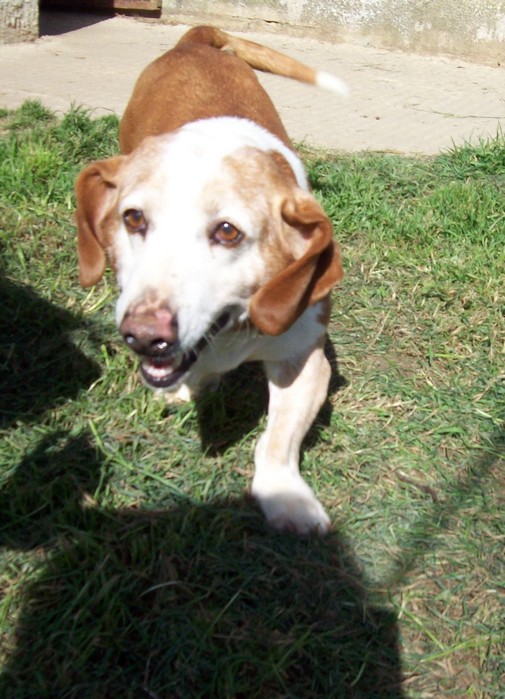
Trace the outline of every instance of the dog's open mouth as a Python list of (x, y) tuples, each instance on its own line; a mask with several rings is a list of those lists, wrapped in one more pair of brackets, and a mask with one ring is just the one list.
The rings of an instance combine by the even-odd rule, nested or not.
[(182, 354), (173, 352), (171, 348), (167, 346), (167, 353), (154, 356), (143, 356), (140, 371), (143, 378), (152, 388), (166, 389), (177, 384), (190, 369), (197, 360), (200, 354), (205, 348), (229, 322), (231, 313), (225, 312), (216, 320), (194, 346)]

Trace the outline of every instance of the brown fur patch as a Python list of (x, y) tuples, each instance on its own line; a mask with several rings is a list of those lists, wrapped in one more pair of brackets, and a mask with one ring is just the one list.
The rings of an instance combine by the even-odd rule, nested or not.
[(261, 225), (260, 249), (267, 268), (267, 276), (271, 277), (289, 265), (295, 258), (297, 251), (293, 246), (293, 241), (289, 231), (289, 227), (283, 219), (282, 210), (285, 200), (292, 196), (297, 184), (293, 171), (285, 158), (278, 152), (263, 152), (251, 147), (245, 147), (239, 152), (225, 159), (224, 164), (231, 174), (231, 187), (237, 189), (243, 199), (244, 193), (247, 193), (247, 200)]
[(234, 116), (252, 120), (280, 138), (285, 144), (290, 146), (290, 140), (272, 102), (249, 65), (234, 55), (203, 44), (188, 44), (176, 47), (154, 61), (143, 71), (136, 84), (120, 125), (120, 144), (122, 153), (128, 153), (138, 146), (145, 137), (173, 131), (189, 122), (220, 116)]

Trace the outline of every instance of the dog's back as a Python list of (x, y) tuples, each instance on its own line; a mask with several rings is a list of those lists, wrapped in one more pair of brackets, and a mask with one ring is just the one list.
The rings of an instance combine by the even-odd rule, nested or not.
[(328, 88), (341, 93), (345, 92), (345, 86), (337, 78), (311, 68), (287, 56), (255, 43), (232, 36), (214, 27), (196, 27), (187, 32), (174, 48), (157, 59), (146, 68), (138, 79), (122, 120), (120, 130), (120, 145), (123, 153), (130, 153), (145, 137), (170, 132), (191, 121), (222, 116), (232, 116), (250, 119), (268, 130), (290, 147), (290, 140), (272, 102), (255, 75), (253, 68)]

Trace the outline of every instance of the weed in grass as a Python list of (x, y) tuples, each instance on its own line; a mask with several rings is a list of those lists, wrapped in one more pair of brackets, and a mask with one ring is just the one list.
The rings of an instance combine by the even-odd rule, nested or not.
[(4, 118), (9, 117), (8, 122), (8, 127), (10, 131), (20, 131), (22, 130), (33, 131), (34, 128), (41, 127), (45, 128), (49, 124), (54, 124), (56, 119), (54, 113), (48, 109), (39, 102), (35, 100), (27, 100), (18, 109), (13, 112), (6, 110), (0, 115)]
[(259, 367), (245, 367), (225, 378), (222, 388), (192, 405), (167, 407), (139, 384), (133, 360), (122, 347), (111, 319), (115, 287), (108, 277), (95, 289), (83, 291), (77, 283), (72, 191), (75, 177), (84, 163), (116, 152), (117, 118), (93, 119), (77, 108), (58, 120), (40, 105), (26, 104), (20, 111), (0, 113), (1, 294), (0, 557), (0, 694), (8, 699), (132, 697), (304, 697), (423, 699), (464, 696), (479, 699), (503, 698), (505, 644), (503, 522), (504, 495), (505, 305), (504, 138), (458, 148), (427, 160), (374, 154), (335, 156), (306, 155), (312, 186), (332, 218), (343, 252), (347, 276), (336, 293), (330, 328), (335, 374), (328, 402), (304, 446), (303, 470), (335, 521), (335, 532), (324, 541), (301, 541), (272, 534), (243, 492), (251, 473), (254, 444), (264, 421), (266, 389)]

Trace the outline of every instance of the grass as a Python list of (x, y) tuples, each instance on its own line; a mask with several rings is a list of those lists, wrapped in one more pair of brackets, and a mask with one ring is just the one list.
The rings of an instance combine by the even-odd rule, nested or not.
[(116, 118), (93, 119), (77, 108), (58, 120), (38, 103), (27, 102), (19, 110), (0, 114), (0, 240), (1, 250), (0, 373), (0, 695), (8, 699), (190, 698), (194, 697), (392, 699), (459, 697), (494, 699), (505, 697), (504, 417), (505, 409), (505, 138), (459, 148), (427, 160), (377, 154), (342, 156), (305, 153), (312, 185), (331, 217), (343, 251), (347, 276), (335, 296), (330, 332), (335, 374), (329, 399), (304, 447), (303, 472), (331, 513), (335, 530), (324, 540), (301, 540), (272, 533), (244, 493), (251, 474), (253, 445), (264, 419), (265, 387), (257, 367), (244, 367), (226, 380), (224, 389), (194, 405), (166, 408), (141, 386), (113, 325), (114, 282), (110, 274), (95, 290), (83, 291), (77, 283), (72, 181), (84, 163), (116, 152)]

